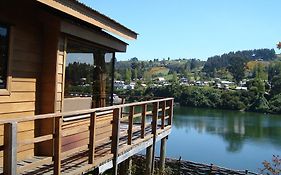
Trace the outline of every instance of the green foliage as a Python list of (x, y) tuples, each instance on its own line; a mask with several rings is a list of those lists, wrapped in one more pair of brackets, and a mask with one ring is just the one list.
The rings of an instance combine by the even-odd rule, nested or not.
[(132, 72), (131, 74), (131, 69), (126, 69), (125, 74), (125, 81), (126, 83), (130, 83), (131, 82)]
[(275, 96), (269, 101), (271, 109), (271, 112), (279, 114), (281, 114), (281, 94), (279, 94)]
[(207, 61), (204, 66), (203, 71), (207, 73), (208, 76), (214, 77), (214, 73), (216, 69), (217, 70), (224, 68), (227, 68), (229, 65), (230, 61), (232, 57), (236, 57), (245, 58), (246, 62), (249, 61), (253, 60), (262, 59), (265, 61), (269, 61), (275, 59), (276, 57), (276, 55), (274, 49), (257, 49), (253, 50), (247, 50), (234, 52), (230, 52), (226, 54), (224, 54), (220, 56), (216, 55), (218, 56), (209, 57)]
[(265, 65), (259, 62), (254, 66), (253, 73), (253, 77), (257, 79), (267, 80), (268, 77), (267, 72)]
[(279, 76), (274, 76), (271, 82), (272, 87), (271, 88), (271, 93), (272, 95), (276, 95), (281, 93), (281, 74), (277, 75)]
[(222, 101), (221, 104), (221, 108), (226, 109), (236, 110), (240, 110), (245, 109), (246, 106), (245, 105), (240, 99), (239, 93), (237, 92), (226, 91), (222, 93), (221, 97)]
[(269, 105), (268, 101), (267, 100), (264, 96), (260, 94), (260, 95), (256, 97), (255, 101), (252, 103), (248, 109), (250, 111), (256, 112), (260, 112), (265, 113), (263, 112), (268, 112), (270, 108)]
[(265, 82), (263, 80), (259, 79), (253, 79), (255, 80), (251, 80), (247, 82), (247, 87), (250, 91), (255, 93), (256, 95), (260, 94), (264, 94), (265, 92)]
[(228, 67), (229, 73), (230, 71), (232, 75), (236, 82), (238, 83), (244, 78), (245, 74), (245, 66), (246, 60), (244, 58), (240, 57), (230, 57), (229, 61), (229, 65)]

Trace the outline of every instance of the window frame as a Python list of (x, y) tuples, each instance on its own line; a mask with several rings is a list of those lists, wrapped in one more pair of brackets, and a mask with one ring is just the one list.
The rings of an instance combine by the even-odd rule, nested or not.
[(7, 62), (6, 79), (6, 87), (2, 89), (0, 89), (0, 96), (10, 96), (11, 94), (11, 82), (12, 78), (11, 73), (11, 66), (12, 50), (12, 43), (13, 41), (12, 36), (13, 30), (12, 26), (8, 25), (9, 24), (1, 23), (0, 21), (0, 26), (6, 27), (8, 30), (8, 45)]

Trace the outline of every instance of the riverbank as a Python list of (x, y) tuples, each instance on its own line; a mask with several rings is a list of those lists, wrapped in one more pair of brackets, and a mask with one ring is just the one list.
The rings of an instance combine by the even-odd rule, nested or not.
[[(171, 85), (159, 87), (152, 87), (145, 89), (136, 89), (128, 91), (127, 90), (123, 91), (115, 92), (119, 95), (136, 96), (143, 96), (166, 97), (174, 97), (177, 104), (178, 102), (181, 106), (194, 107), (206, 108), (217, 109), (223, 109), (241, 111), (246, 111), (260, 113), (281, 114), (281, 94), (271, 95), (259, 91), (255, 88), (251, 88), (250, 90), (226, 90), (216, 89), (212, 87), (186, 86), (180, 85), (175, 83)], [(135, 99), (128, 99), (129, 101)]]
[[(217, 166), (212, 164), (208, 165), (208, 164), (197, 163), (195, 162), (184, 160), (179, 160), (170, 158), (166, 158), (166, 166), (165, 175), (192, 175), (196, 174), (207, 175), (211, 174), (216, 175), (214, 174), (227, 175), (258, 175), (257, 173), (251, 172), (247, 170), (239, 171), (241, 170), (234, 170)], [(145, 156), (141, 155), (138, 155), (133, 157), (133, 175), (146, 175), (144, 174), (145, 168)], [(158, 167), (159, 159), (158, 156), (155, 160), (156, 162), (156, 166), (157, 168)], [(156, 168), (156, 173), (154, 174), (159, 174), (159, 170)]]

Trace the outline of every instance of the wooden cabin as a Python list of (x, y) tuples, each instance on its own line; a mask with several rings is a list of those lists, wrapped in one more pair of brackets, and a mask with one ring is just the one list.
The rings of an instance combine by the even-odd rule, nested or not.
[[(165, 146), (165, 141), (171, 130), (173, 111), (173, 98), (152, 100), (112, 106), (107, 95), (112, 95), (115, 52), (126, 52), (127, 45), (121, 38), (133, 40), (137, 38), (137, 33), (131, 30), (110, 18), (90, 8), (76, 0), (27, 0), (23, 1), (9, 0), (0, 0), (0, 7), (0, 140), (0, 173), (9, 174), (81, 174), (86, 172), (93, 171), (97, 174), (113, 167), (113, 173), (117, 173), (118, 165), (130, 161), (130, 157), (144, 149), (148, 150), (147, 173), (153, 172), (154, 166), (155, 143), (160, 139)], [(93, 92), (91, 98), (66, 98), (66, 73), (67, 55), (71, 53), (83, 53), (92, 54), (94, 66), (92, 88)], [(107, 61), (109, 57), (110, 66), (108, 71)]]

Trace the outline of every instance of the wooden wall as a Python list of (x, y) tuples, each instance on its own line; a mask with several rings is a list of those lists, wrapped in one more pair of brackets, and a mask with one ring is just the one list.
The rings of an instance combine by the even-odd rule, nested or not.
[[(11, 25), (11, 32), (10, 53), (9, 57), (10, 61), (10, 68), (9, 74), (12, 78), (10, 83), (11, 90), (9, 95), (0, 95), (0, 118), (15, 118), (25, 116), (30, 116), (36, 113), (38, 105), (38, 97), (36, 92), (39, 88), (39, 77), (41, 70), (42, 44), (42, 26), (36, 20), (33, 15), (21, 9), (25, 9), (25, 5), (14, 6), (14, 1), (0, 1), (0, 23), (6, 23)], [(18, 140), (33, 137), (34, 135), (34, 122), (25, 122), (18, 125)], [(28, 145), (20, 146), (18, 150), (18, 159), (21, 159), (27, 156), (33, 156), (34, 144)], [(3, 144), (3, 124), (0, 127), (0, 144)], [(34, 20), (28, 20), (33, 16)], [(1, 152), (0, 156), (2, 156), (4, 152)], [(35, 9), (34, 13), (36, 13)]]

